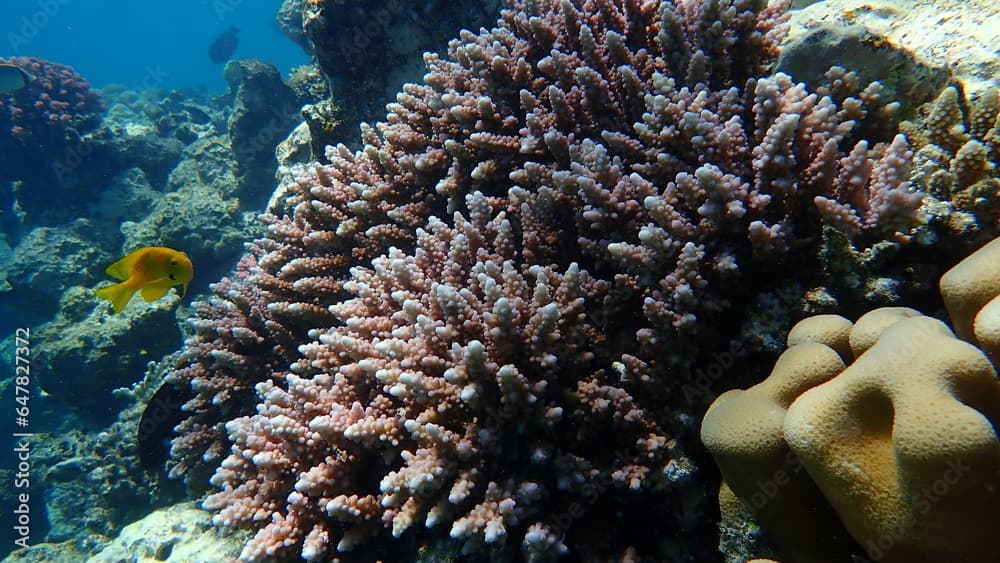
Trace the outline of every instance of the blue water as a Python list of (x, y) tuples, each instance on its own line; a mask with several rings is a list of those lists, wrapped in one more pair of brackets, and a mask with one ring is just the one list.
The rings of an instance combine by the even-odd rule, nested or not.
[(289, 68), (309, 62), (306, 54), (280, 31), (274, 16), (281, 2), (275, 0), (177, 0), (154, 2), (139, 0), (12, 0), (4, 3), (3, 16), (0, 20), (0, 57), (19, 56), (36, 56), (75, 67), (79, 73), (97, 87), (118, 83), (135, 88), (158, 87), (174, 88), (203, 86), (214, 92), (226, 87), (222, 74), (223, 65), (211, 63), (207, 53), (210, 43), (232, 24), (240, 28), (239, 45), (233, 58), (255, 57), (275, 63), (286, 76)]

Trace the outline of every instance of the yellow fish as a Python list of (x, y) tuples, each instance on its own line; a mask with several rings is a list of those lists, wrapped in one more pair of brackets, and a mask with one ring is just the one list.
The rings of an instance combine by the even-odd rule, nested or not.
[(116, 313), (121, 313), (135, 292), (140, 290), (144, 300), (148, 302), (154, 301), (164, 296), (172, 286), (183, 286), (182, 297), (186, 292), (189, 283), (193, 276), (193, 266), (188, 256), (183, 252), (164, 247), (143, 247), (132, 252), (108, 267), (105, 273), (123, 282), (107, 287), (97, 289), (93, 292), (99, 297), (111, 301)]

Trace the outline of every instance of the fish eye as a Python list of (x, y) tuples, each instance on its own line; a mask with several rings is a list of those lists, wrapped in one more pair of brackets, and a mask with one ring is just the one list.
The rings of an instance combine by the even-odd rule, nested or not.
[(175, 274), (172, 271), (168, 276), (170, 280), (176, 280)]

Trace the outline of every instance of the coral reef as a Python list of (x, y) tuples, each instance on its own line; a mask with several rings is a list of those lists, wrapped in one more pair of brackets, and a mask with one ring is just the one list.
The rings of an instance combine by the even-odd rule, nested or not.
[[(103, 264), (110, 264), (113, 258), (108, 249), (113, 243), (114, 238), (95, 231), (93, 220), (81, 218), (69, 223), (55, 227), (39, 227), (31, 230), (13, 249), (13, 260), (3, 268), (6, 279), (15, 290), (2, 296), (4, 302), (21, 306), (43, 316), (52, 314), (56, 310), (63, 293), (72, 286), (95, 284), (103, 278)], [(17, 296), (32, 293), (31, 303), (15, 302), (15, 291)]]
[[(217, 130), (219, 111), (208, 106), (208, 101), (176, 92), (166, 93), (161, 90), (149, 90), (138, 93), (115, 85), (101, 91), (109, 107), (99, 127), (81, 136), (68, 154), (47, 154), (45, 158), (63, 174), (62, 182), (17, 181), (10, 200), (0, 191), (4, 214), (0, 214), (6, 238), (14, 246), (33, 228), (41, 225), (57, 227), (81, 217), (94, 218), (94, 212), (110, 220), (109, 214), (99, 206), (110, 190), (116, 193), (114, 201), (104, 199), (106, 203), (123, 204), (132, 197), (122, 181), (135, 178), (137, 192), (146, 192), (146, 187), (163, 192), (168, 175), (182, 157), (186, 145)], [(145, 207), (137, 196), (133, 206), (113, 211), (133, 219)], [(110, 222), (97, 228), (103, 238), (117, 232), (117, 223), (111, 226)], [(145, 178), (124, 175), (131, 169), (139, 169)], [(58, 198), (60, 206), (49, 205), (53, 198)], [(224, 117), (220, 127), (225, 131)]]
[(503, 12), (498, 27), (451, 42), (448, 59), (428, 54), (425, 82), (404, 87), (383, 124), (362, 127), (363, 150), (330, 147), (326, 164), (293, 165), (272, 200), (266, 237), (255, 242), (233, 276), (214, 285), (215, 298), (195, 305), (194, 332), (170, 381), (195, 391), (173, 445), (174, 473), (197, 486), (209, 470), (217, 490), (205, 503), (221, 526), (257, 529), (241, 556), (251, 560), (299, 555), (315, 560), (353, 549), (406, 550), (407, 542), (363, 542), (371, 537), (455, 538), (468, 550), (487, 549), (502, 557), (549, 558), (569, 550), (581, 557), (619, 557), (635, 551), (657, 557), (696, 557), (678, 537), (650, 545), (650, 525), (680, 531), (701, 511), (683, 447), (692, 425), (676, 390), (701, 347), (719, 340), (712, 323), (720, 311), (773, 284), (773, 272), (783, 264), (813, 260), (824, 224), (860, 247), (907, 239), (922, 198), (906, 182), (910, 151), (903, 137), (863, 138), (884, 130), (895, 107), (880, 99), (878, 84), (861, 87), (853, 75), (835, 69), (818, 95), (782, 75), (760, 78), (778, 53), (784, 5), (759, 2), (562, 1), (522, 2)]
[[(995, 426), (1000, 418), (1000, 387), (995, 366), (977, 344), (994, 345), (992, 332), (973, 330), (994, 315), (989, 304), (998, 300), (997, 265), (1000, 261), (999, 238), (948, 271), (941, 279), (941, 290), (958, 335), (972, 342), (961, 341), (944, 323), (907, 308), (880, 308), (868, 313), (853, 323), (836, 316), (811, 317), (800, 322), (789, 336), (789, 346), (765, 381), (745, 391), (733, 390), (719, 397), (706, 414), (701, 436), (720, 466), (727, 483), (793, 561), (850, 561), (851, 546), (802, 541), (844, 527), (874, 561), (988, 560), (993, 552), (993, 530), (997, 527), (995, 477), (1000, 467), (1000, 443)], [(838, 521), (830, 522), (834, 510)]]
[[(259, 234), (258, 209), (242, 208), (233, 174), (234, 160), (227, 133), (227, 108), (195, 94), (149, 90), (138, 92), (110, 87), (101, 93), (111, 106), (101, 126), (84, 136), (80, 157), (66, 186), (46, 185), (35, 195), (46, 200), (44, 212), (13, 217), (6, 227), (15, 248), (0, 260), (8, 289), (0, 297), (5, 338), (0, 344), (6, 395), (13, 396), (14, 326), (31, 326), (32, 364), (31, 430), (38, 441), (32, 443), (32, 543), (45, 542), (10, 556), (11, 560), (83, 561), (119, 532), (123, 525), (162, 503), (177, 501), (182, 486), (137, 461), (135, 432), (143, 409), (162, 378), (148, 377), (155, 385), (141, 398), (114, 389), (141, 379), (147, 363), (178, 347), (183, 342), (177, 316), (186, 314), (177, 297), (152, 304), (136, 304), (122, 315), (113, 315), (89, 290), (104, 277), (103, 269), (135, 246), (169, 244), (188, 250), (197, 263), (192, 293), (205, 289), (210, 280), (229, 270), (242, 250), (242, 242)], [(161, 464), (166, 455), (162, 440), (155, 441)], [(9, 541), (0, 556), (16, 546)]]
[[(88, 285), (101, 279), (105, 261), (140, 246), (167, 244), (183, 248), (201, 265), (236, 259), (243, 241), (253, 238), (258, 224), (255, 217), (264, 204), (240, 200), (234, 155), (228, 136), (228, 109), (212, 106), (208, 100), (192, 98), (178, 92), (148, 91), (140, 93), (113, 88), (104, 93), (110, 105), (102, 126), (86, 136), (90, 156), (99, 164), (82, 166), (74, 175), (74, 183), (89, 183), (87, 193), (60, 199), (60, 206), (50, 206), (44, 218), (47, 230), (32, 234), (38, 223), (27, 218), (11, 233), (15, 251), (30, 260), (31, 270), (44, 271), (55, 269), (54, 275), (38, 281), (20, 275), (16, 269), (9, 279), (21, 289), (30, 289), (44, 296), (45, 309), (54, 310), (61, 292), (71, 285)], [(91, 255), (101, 250), (106, 257), (93, 256), (85, 262), (42, 264), (53, 253), (38, 245), (39, 238), (52, 246), (80, 245)], [(85, 238), (76, 233), (82, 229), (72, 227), (80, 216), (90, 221)], [(229, 264), (218, 264), (214, 277), (229, 268)], [(60, 250), (61, 255), (73, 256), (76, 252)], [(252, 137), (246, 140), (250, 147), (258, 142)], [(92, 247), (86, 250), (86, 238)]]
[[(136, 90), (114, 85), (101, 90), (100, 98), (66, 67), (45, 63), (41, 69), (19, 63), (38, 77), (22, 92), (0, 97), (0, 121), (13, 118), (25, 130), (1, 134), (2, 208), (0, 322), (5, 327), (0, 370), (4, 394), (13, 397), (14, 326), (30, 326), (32, 364), (31, 429), (38, 441), (32, 443), (31, 492), (32, 542), (48, 542), (14, 554), (10, 559), (83, 561), (121, 530), (122, 526), (163, 502), (176, 500), (182, 485), (176, 481), (162, 482), (156, 468), (148, 469), (137, 459), (135, 429), (155, 386), (140, 398), (116, 388), (140, 380), (147, 363), (182, 345), (181, 326), (176, 319), (186, 313), (177, 296), (155, 304), (138, 303), (122, 315), (112, 316), (89, 290), (104, 277), (103, 268), (137, 246), (166, 244), (187, 250), (197, 262), (192, 295), (232, 268), (246, 241), (260, 235), (261, 226), (256, 217), (273, 185), (273, 145), (290, 130), (295, 103), (279, 125), (272, 124), (264, 111), (273, 99), (259, 94), (274, 85), (238, 93), (241, 114), (234, 122), (235, 138), (252, 151), (269, 156), (256, 164), (272, 166), (256, 187), (257, 202), (250, 201), (251, 191), (237, 193), (236, 164), (230, 138), (231, 97), (210, 98), (202, 91), (169, 91), (153, 87)], [(17, 110), (22, 97), (36, 94), (47, 102)], [(31, 162), (24, 151), (43, 151), (44, 162)], [(40, 175), (63, 173), (62, 183), (39, 180)], [(84, 101), (76, 108), (65, 105), (75, 96)], [(162, 441), (155, 442), (162, 461), (166, 454)], [(30, 167), (35, 175), (13, 180)], [(8, 482), (14, 477), (7, 467), (1, 471)], [(16, 546), (9, 540), (0, 557)], [(49, 123), (35, 118), (49, 111)], [(50, 73), (69, 76), (59, 83)], [(100, 99), (109, 106), (102, 116)]]
[(148, 471), (141, 462), (136, 442), (136, 429), (140, 424), (140, 418), (163, 379), (165, 368), (173, 356), (168, 356), (164, 362), (150, 364), (143, 383), (114, 391), (113, 398), (127, 406), (112, 413), (118, 417), (113, 424), (98, 429), (59, 414), (62, 409), (44, 397), (34, 397), (32, 404), (34, 438), (31, 442), (32, 463), (30, 471), (33, 516), (39, 524), (32, 529), (32, 546), (12, 552), (4, 561), (84, 561), (110, 543), (126, 525), (158, 507), (177, 502), (183, 490), (161, 472)]
[[(162, 190), (168, 176), (181, 159), (185, 146), (192, 140), (182, 131), (165, 132), (155, 123), (144, 120), (131, 121), (132, 115), (116, 112), (107, 119), (102, 127), (85, 137), (89, 152), (88, 165), (107, 176), (129, 168), (141, 170), (150, 186)], [(81, 197), (79, 203), (71, 206), (64, 214), (78, 213), (81, 206), (93, 206), (95, 194), (99, 198), (103, 192), (98, 188), (88, 197)], [(87, 170), (79, 170), (75, 173), (89, 178), (94, 172)], [(183, 140), (170, 133), (174, 133), (188, 140)], [(114, 111), (121, 106), (113, 106), (110, 111)], [(89, 179), (101, 187), (98, 180)]]
[(233, 153), (225, 135), (212, 135), (196, 140), (185, 147), (181, 161), (172, 169), (162, 193), (146, 208), (145, 216), (131, 217), (121, 223), (120, 229), (123, 239), (121, 247), (123, 253), (139, 247), (160, 245), (184, 249), (196, 265), (197, 277), (218, 275), (237, 259), (243, 241), (251, 239), (261, 230), (254, 207), (248, 207), (239, 197), (240, 184), (236, 179)]
[[(233, 156), (225, 135), (212, 133), (185, 146), (181, 159), (159, 190), (152, 188), (140, 168), (130, 168), (108, 183), (88, 209), (89, 219), (79, 219), (59, 226), (33, 228), (14, 249), (15, 261), (4, 269), (13, 290), (3, 295), (3, 302), (18, 305), (22, 311), (29, 309), (43, 319), (33, 333), (40, 383), (52, 400), (63, 403), (89, 424), (113, 418), (114, 411), (93, 407), (106, 402), (109, 390), (137, 381), (147, 363), (180, 346), (181, 335), (177, 320), (177, 297), (151, 304), (137, 302), (122, 315), (110, 315), (110, 308), (99, 304), (88, 288), (105, 279), (104, 268), (122, 255), (138, 247), (163, 245), (185, 249), (196, 265), (195, 288), (227, 270), (238, 257), (243, 241), (251, 239), (261, 231), (254, 212), (241, 208), (233, 173)], [(139, 208), (145, 215), (135, 216)], [(79, 378), (81, 371), (90, 377)]]
[(919, 214), (922, 224), (911, 232), (916, 244), (908, 247), (884, 241), (863, 249), (854, 247), (844, 232), (824, 228), (821, 255), (824, 274), (823, 283), (809, 289), (805, 313), (836, 312), (850, 316), (858, 316), (875, 305), (884, 306), (906, 301), (918, 304), (934, 299), (934, 283), (950, 264), (949, 256), (964, 256), (1000, 234), (1000, 154), (998, 150), (1000, 119), (1000, 91), (989, 88), (968, 100), (955, 85), (941, 91), (936, 100), (920, 107), (913, 118), (899, 124), (900, 131), (905, 134), (914, 152), (909, 182), (925, 195)]
[[(113, 389), (139, 381), (148, 362), (159, 358), (175, 349), (182, 340), (174, 310), (180, 297), (172, 292), (164, 300), (127, 308), (122, 315), (112, 315), (109, 308), (95, 306), (93, 293), (87, 288), (75, 285), (63, 294), (59, 313), (55, 319), (41, 325), (35, 331), (35, 362), (38, 367), (37, 384), (52, 398), (79, 412), (88, 423), (110, 423), (116, 412), (112, 409), (97, 409), (97, 405), (109, 406), (108, 396)], [(87, 373), (88, 377), (80, 377), (80, 373)]]
[(286, 82), (288, 86), (294, 93), (296, 102), (300, 105), (315, 104), (330, 97), (330, 91), (322, 72), (318, 66), (313, 64), (294, 67), (290, 72)]
[[(11, 262), (3, 264), (1, 275), (12, 288), (0, 295), (0, 304), (16, 307), (18, 315), (32, 314), (41, 325), (60, 317), (51, 327), (62, 327), (39, 333), (38, 349), (58, 350), (59, 366), (73, 366), (77, 361), (92, 367), (101, 365), (111, 368), (119, 357), (133, 359), (133, 347), (155, 354), (174, 344), (179, 329), (159, 330), (162, 343), (154, 338), (137, 347), (134, 340), (101, 334), (110, 326), (128, 335), (129, 328), (100, 323), (101, 315), (91, 316), (97, 301), (83, 299), (84, 306), (59, 314), (60, 301), (68, 291), (78, 291), (80, 286), (92, 287), (105, 278), (103, 269), (119, 257), (138, 247), (164, 245), (184, 249), (196, 264), (195, 292), (231, 268), (242, 249), (242, 243), (260, 233), (257, 210), (240, 200), (234, 173), (234, 157), (225, 129), (225, 120), (209, 116), (209, 108), (177, 95), (136, 97), (124, 92), (107, 97), (113, 102), (105, 123), (87, 138), (102, 163), (96, 170), (81, 175), (81, 182), (94, 172), (100, 178), (83, 201), (61, 200), (47, 218), (56, 223), (52, 226), (20, 225), (24, 232), (16, 239)], [(145, 362), (156, 357), (146, 355), (132, 372), (105, 373), (99, 380), (113, 387), (121, 376), (134, 382)], [(83, 389), (71, 384), (66, 390), (82, 391), (85, 404), (97, 400), (108, 387), (96, 384)], [(73, 338), (66, 338), (58, 331), (72, 327)], [(56, 221), (63, 214), (79, 219)], [(187, 143), (180, 140), (191, 135), (195, 138)]]

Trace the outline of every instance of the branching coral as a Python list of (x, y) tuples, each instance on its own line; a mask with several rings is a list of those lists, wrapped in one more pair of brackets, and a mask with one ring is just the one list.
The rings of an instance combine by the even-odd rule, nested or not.
[[(902, 137), (886, 145), (858, 137), (893, 109), (879, 101), (877, 84), (856, 92), (842, 80), (817, 96), (783, 75), (761, 78), (783, 32), (783, 5), (750, 0), (674, 3), (632, 0), (542, 1), (515, 3), (492, 31), (466, 32), (449, 47), (449, 60), (427, 54), (425, 83), (406, 85), (381, 125), (362, 127), (364, 149), (328, 148), (329, 165), (303, 165), (275, 197), (267, 236), (253, 245), (235, 280), (216, 284), (216, 299), (200, 305), (181, 365), (171, 379), (197, 391), (174, 445), (175, 475), (218, 464), (227, 439), (233, 444), (211, 481), (220, 490), (206, 501), (220, 525), (259, 529), (242, 556), (248, 560), (298, 553), (312, 560), (354, 548), (369, 536), (448, 533), (471, 549), (485, 544), (505, 556), (551, 557), (567, 549), (586, 557), (620, 556), (628, 545), (654, 550), (623, 508), (639, 502), (660, 526), (682, 527), (684, 481), (692, 467), (676, 444), (668, 391), (688, 366), (685, 352), (730, 297), (741, 295), (741, 272), (807, 254), (824, 220), (862, 244), (906, 234), (920, 200), (903, 180), (909, 152)], [(618, 516), (596, 528), (593, 510), (563, 518), (572, 507), (595, 505)]]
[[(68, 195), (81, 166), (96, 151), (82, 137), (98, 125), (104, 110), (104, 104), (100, 97), (72, 67), (34, 57), (11, 57), (0, 62), (17, 65), (33, 77), (23, 89), (0, 95), (0, 182), (14, 187), (13, 181), (22, 183), (13, 195), (0, 194), (6, 205), (14, 202), (20, 213), (33, 220), (51, 208), (54, 195), (63, 187), (61, 197)], [(11, 228), (9, 209), (4, 209), (4, 228)]]
[(1000, 225), (1000, 89), (987, 89), (971, 100), (965, 99), (954, 86), (944, 89), (935, 101), (922, 107), (918, 119), (901, 123), (900, 130), (905, 133), (916, 150), (913, 181), (929, 194), (943, 201), (950, 201), (959, 210), (975, 212), (978, 225), (995, 229)]
[[(572, 263), (563, 273), (550, 267), (521, 268), (511, 222), (481, 194), (469, 195), (470, 218), (455, 213), (454, 229), (434, 218), (417, 234), (417, 251), (410, 256), (395, 248), (373, 261), (371, 269), (356, 268), (344, 287), (353, 297), (331, 308), (344, 325), (313, 334), (314, 342), (299, 347), (304, 355), (280, 384), (268, 382), (257, 385), (263, 402), (256, 415), (226, 424), (235, 449), (212, 480), (224, 490), (209, 497), (204, 506), (220, 510), (215, 522), (232, 527), (259, 516), (259, 498), (290, 498), (290, 505), (249, 543), (242, 557), (253, 560), (280, 551), (285, 542), (302, 542), (305, 557), (316, 558), (335, 545), (342, 552), (385, 525), (397, 538), (414, 524), (448, 525), (453, 538), (472, 538), (491, 544), (513, 541), (529, 555), (564, 550), (545, 507), (565, 506), (588, 490), (646, 491), (667, 485), (685, 472), (673, 444), (624, 387), (620, 373), (607, 371), (609, 360), (593, 353), (607, 337), (586, 319), (591, 299), (605, 295), (608, 284), (591, 278)], [(391, 459), (378, 483), (369, 471)]]

